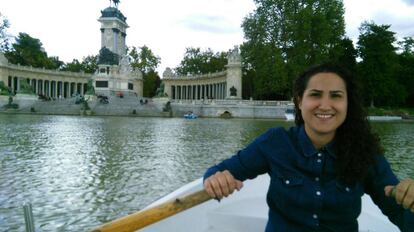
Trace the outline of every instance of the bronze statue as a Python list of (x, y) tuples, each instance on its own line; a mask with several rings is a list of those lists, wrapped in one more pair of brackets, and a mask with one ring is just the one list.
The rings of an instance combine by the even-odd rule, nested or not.
[(120, 2), (120, 0), (110, 0), (110, 6), (113, 1), (114, 4), (116, 8)]
[(237, 90), (233, 85), (230, 89), (230, 96), (237, 96)]

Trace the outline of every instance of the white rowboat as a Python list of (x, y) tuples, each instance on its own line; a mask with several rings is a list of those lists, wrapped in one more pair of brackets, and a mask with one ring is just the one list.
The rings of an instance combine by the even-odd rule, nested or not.
[[(211, 200), (151, 225), (139, 231), (145, 232), (168, 232), (172, 231), (177, 232), (241, 232), (264, 231), (267, 219), (268, 208), (266, 202), (266, 194), (269, 183), (269, 179), (268, 175), (262, 175), (252, 180), (248, 180), (244, 182), (244, 187), (240, 192), (236, 192), (228, 198), (223, 199), (220, 203), (215, 200)], [(362, 199), (362, 212), (358, 219), (360, 232), (397, 232), (400, 230), (387, 219), (372, 201), (369, 196), (364, 195)], [(146, 208), (150, 208), (175, 199), (202, 189), (202, 180), (201, 178), (184, 186), (151, 204)]]

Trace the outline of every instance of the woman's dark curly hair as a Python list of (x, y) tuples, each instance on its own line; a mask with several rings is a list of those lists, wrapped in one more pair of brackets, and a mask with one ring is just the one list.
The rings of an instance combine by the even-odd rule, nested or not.
[(347, 70), (336, 64), (325, 63), (320, 65), (314, 66), (303, 73), (295, 80), (293, 88), (294, 103), (296, 112), (295, 119), (295, 124), (300, 125), (305, 124), (299, 107), (300, 101), (311, 77), (319, 73), (333, 73), (339, 76), (344, 81), (346, 86), (348, 106), (346, 119), (338, 128), (335, 134), (334, 149), (337, 157), (336, 164), (336, 171), (338, 179), (343, 182), (349, 184), (353, 184), (359, 181), (363, 181), (369, 166), (373, 164), (375, 160), (375, 156), (384, 153), (378, 136), (372, 132), (366, 113), (361, 103), (362, 101), (359, 95), (358, 87), (352, 75)]

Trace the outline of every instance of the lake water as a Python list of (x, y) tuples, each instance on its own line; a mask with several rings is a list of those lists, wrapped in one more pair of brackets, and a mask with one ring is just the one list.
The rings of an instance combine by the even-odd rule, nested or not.
[[(23, 203), (32, 203), (36, 231), (86, 231), (100, 224), (139, 210), (153, 201), (189, 182), (202, 176), (206, 168), (225, 158), (230, 156), (268, 128), (276, 126), (290, 127), (294, 124), (276, 120), (216, 119), (206, 119), (188, 120), (176, 118), (85, 117), (63, 116), (0, 115), (0, 231), (24, 231)], [(414, 177), (414, 122), (385, 122), (373, 124), (374, 129), (379, 133), (387, 150), (387, 157), (390, 161), (394, 170), (400, 178)]]

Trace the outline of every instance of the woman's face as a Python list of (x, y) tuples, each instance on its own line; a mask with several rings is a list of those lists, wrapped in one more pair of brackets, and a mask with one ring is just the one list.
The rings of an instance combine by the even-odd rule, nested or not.
[(299, 105), (304, 123), (306, 132), (312, 141), (328, 140), (329, 141), (334, 138), (336, 130), (345, 120), (347, 113), (347, 93), (344, 80), (334, 73), (317, 73), (310, 78), (302, 97), (299, 100)]

